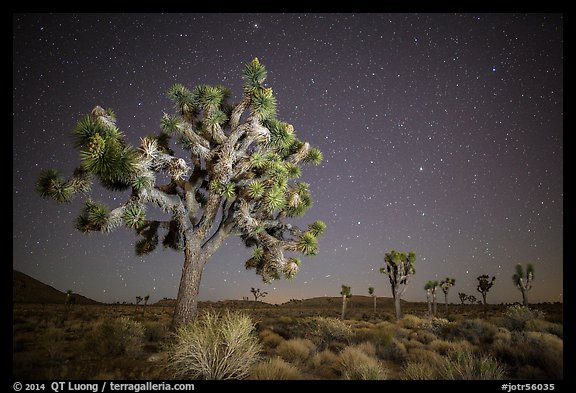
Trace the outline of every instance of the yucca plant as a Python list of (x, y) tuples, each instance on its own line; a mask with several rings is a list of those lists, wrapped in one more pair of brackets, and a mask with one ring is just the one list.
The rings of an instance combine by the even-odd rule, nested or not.
[[(73, 132), (74, 145), (80, 152), (80, 165), (68, 180), (52, 169), (42, 171), (36, 185), (39, 195), (61, 202), (69, 202), (75, 195), (83, 194), (87, 199), (76, 222), (76, 227), (83, 232), (108, 232), (123, 225), (134, 230), (138, 237), (135, 246), (137, 255), (144, 255), (154, 251), (162, 238), (162, 246), (184, 252), (184, 261), (173, 323), (178, 326), (195, 318), (201, 276), (206, 263), (231, 234), (239, 235), (247, 247), (254, 248), (254, 253), (245, 264), (246, 268), (256, 270), (266, 284), (281, 277), (292, 278), (301, 266), (300, 259), (283, 254), (297, 252), (314, 256), (318, 251), (318, 239), (325, 231), (325, 224), (318, 220), (304, 230), (286, 222), (288, 218), (301, 216), (313, 205), (308, 183), (294, 181), (301, 176), (301, 168), (304, 163), (320, 164), (322, 157), (321, 151), (300, 140), (292, 125), (276, 117), (277, 102), (272, 89), (264, 84), (268, 72), (257, 58), (245, 66), (243, 74), (244, 88), (240, 102), (230, 103), (230, 90), (222, 86), (201, 85), (191, 88), (176, 83), (166, 93), (173, 102), (175, 113), (162, 115), (158, 134), (142, 137), (138, 147), (131, 146), (117, 126), (115, 112), (97, 106), (79, 122)], [(124, 204), (111, 208), (89, 198), (90, 187), (95, 180), (110, 192), (130, 190)], [(166, 215), (162, 220), (146, 216), (148, 205), (160, 207)], [(182, 157), (177, 157), (173, 147), (184, 149), (187, 153)]]

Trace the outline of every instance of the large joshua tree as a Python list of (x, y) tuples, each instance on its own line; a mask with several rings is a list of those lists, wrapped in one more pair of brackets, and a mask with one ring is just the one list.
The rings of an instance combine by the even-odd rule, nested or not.
[(521, 291), (523, 300), (523, 305), (527, 307), (528, 305), (528, 301), (527, 292), (532, 288), (532, 284), (534, 279), (534, 268), (532, 264), (527, 264), (526, 273), (521, 264), (517, 264), (515, 268), (516, 268), (516, 272), (513, 276), (513, 281), (517, 288)]
[(385, 253), (385, 259), (384, 257), (385, 266), (380, 269), (380, 273), (385, 274), (389, 277), (395, 306), (396, 318), (400, 319), (402, 316), (400, 299), (405, 291), (410, 278), (415, 274), (415, 267), (416, 255), (413, 251), (408, 253), (402, 252), (397, 252), (392, 249), (389, 253)]
[(446, 313), (448, 310), (448, 303), (447, 298), (450, 288), (454, 286), (456, 281), (454, 278), (446, 277), (446, 279), (442, 280), (441, 280), (439, 285), (442, 290), (444, 294), (445, 300), (445, 307)]
[[(75, 225), (82, 232), (108, 232), (123, 225), (134, 229), (139, 239), (135, 245), (137, 255), (147, 254), (156, 249), (161, 235), (163, 246), (184, 252), (184, 260), (173, 321), (174, 326), (193, 320), (197, 310), (197, 299), (202, 273), (208, 260), (230, 235), (237, 235), (254, 251), (245, 264), (247, 269), (255, 269), (266, 283), (283, 277), (293, 278), (299, 270), (300, 260), (284, 253), (300, 253), (314, 256), (318, 251), (318, 237), (325, 231), (325, 224), (318, 220), (304, 229), (285, 222), (287, 218), (302, 216), (312, 203), (308, 184), (295, 180), (300, 176), (302, 163), (320, 164), (323, 153), (297, 138), (292, 125), (276, 118), (276, 101), (271, 88), (263, 85), (268, 72), (256, 58), (244, 67), (244, 93), (240, 103), (229, 103), (230, 90), (222, 86), (200, 85), (190, 89), (178, 83), (167, 91), (176, 108), (175, 115), (164, 114), (161, 119), (159, 135), (143, 137), (138, 148), (132, 147), (117, 127), (115, 113), (97, 106), (74, 129), (75, 145), (80, 151), (81, 164), (67, 181), (55, 170), (43, 170), (37, 183), (40, 195), (67, 203), (76, 193), (85, 194), (87, 198)], [(98, 180), (109, 191), (130, 191), (124, 203), (112, 209), (90, 198), (89, 194), (93, 180)], [(165, 220), (149, 219), (146, 214), (148, 207), (158, 207), (167, 214)], [(176, 146), (184, 150), (185, 158), (176, 156)], [(170, 144), (171, 137), (175, 137), (176, 144)]]
[(484, 274), (477, 277), (478, 283), (477, 287), (477, 291), (481, 293), (483, 299), (483, 303), (484, 307), (487, 304), (486, 300), (486, 296), (489, 291), (493, 285), (495, 280), (495, 276), (494, 276), (490, 279), (489, 275)]

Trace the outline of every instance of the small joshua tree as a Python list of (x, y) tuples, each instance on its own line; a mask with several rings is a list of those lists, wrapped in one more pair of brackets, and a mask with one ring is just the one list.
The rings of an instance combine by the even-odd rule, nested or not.
[(477, 287), (477, 291), (481, 293), (482, 295), (483, 300), (483, 304), (485, 305), (487, 304), (486, 300), (486, 296), (489, 291), (493, 285), (495, 280), (494, 276), (490, 279), (488, 275), (482, 275), (478, 277), (477, 276), (478, 283)]
[(151, 295), (146, 295), (143, 299), (144, 302), (142, 312), (143, 317), (145, 313), (145, 309), (149, 300), (150, 296)]
[(351, 297), (352, 295), (350, 286), (342, 285), (342, 291), (341, 289), (340, 295), (342, 295), (342, 308), (341, 319), (343, 320), (345, 319), (345, 315), (347, 303), (347, 299)]
[(76, 298), (72, 290), (67, 290), (65, 299), (64, 310), (62, 317), (60, 321), (60, 326), (62, 326), (67, 318), (68, 314), (72, 307), (76, 302)]
[(253, 294), (255, 303), (260, 298), (266, 297), (265, 296), (269, 293), (260, 290), (259, 288), (257, 289), (253, 287), (251, 289), (251, 293)]
[(413, 251), (408, 253), (402, 252), (397, 252), (393, 250), (388, 253), (386, 253), (384, 258), (385, 266), (380, 269), (380, 273), (385, 274), (389, 277), (395, 306), (396, 318), (399, 319), (402, 317), (401, 306), (400, 300), (402, 295), (405, 291), (410, 277), (415, 274), (415, 267), (416, 255)]
[(474, 295), (468, 295), (466, 298), (467, 301), (471, 304), (477, 304), (477, 303), (481, 304), (482, 302), (478, 300), (477, 299)]
[[(42, 171), (36, 185), (41, 196), (68, 203), (75, 195), (83, 194), (86, 198), (75, 227), (84, 233), (97, 232), (107, 233), (121, 226), (132, 228), (138, 237), (135, 246), (137, 255), (150, 254), (159, 244), (183, 253), (183, 266), (173, 319), (174, 327), (192, 321), (197, 313), (197, 302), (202, 274), (207, 263), (229, 236), (239, 236), (254, 253), (245, 263), (246, 269), (254, 269), (266, 284), (278, 279), (295, 277), (300, 267), (300, 260), (294, 257), (286, 257), (284, 253), (298, 253), (310, 256), (318, 254), (318, 240), (326, 228), (324, 222), (316, 221), (302, 229), (288, 222), (291, 218), (302, 216), (313, 204), (308, 184), (297, 180), (305, 163), (319, 165), (323, 157), (320, 150), (299, 139), (292, 125), (276, 117), (277, 104), (272, 88), (263, 85), (268, 73), (256, 57), (243, 68), (243, 95), (239, 102), (230, 101), (231, 91), (223, 86), (199, 85), (191, 89), (177, 83), (169, 89), (168, 96), (174, 103), (175, 113), (161, 116), (159, 134), (142, 138), (139, 146), (133, 147), (117, 126), (114, 111), (97, 106), (76, 125), (74, 147), (80, 150), (80, 164), (68, 180), (52, 169)], [(90, 190), (95, 180), (110, 192), (124, 192), (127, 200), (112, 209), (90, 197)], [(148, 208), (158, 208), (164, 213), (162, 218), (148, 212)]]
[(375, 294), (374, 287), (370, 287), (368, 288), (369, 296), (370, 294), (373, 298), (373, 309), (374, 315), (376, 312), (376, 305), (377, 299)]
[(447, 278), (441, 281), (440, 282), (440, 286), (444, 294), (445, 300), (445, 307), (446, 313), (448, 310), (448, 303), (447, 298), (450, 288), (454, 286), (456, 280), (453, 278), (445, 277)]
[(461, 304), (464, 304), (467, 299), (467, 295), (465, 293), (461, 292), (458, 293), (459, 299), (461, 302)]
[(143, 301), (143, 298), (140, 296), (136, 296), (136, 305), (140, 305), (138, 304)]
[(432, 317), (436, 314), (436, 307), (437, 309), (436, 302), (436, 289), (438, 286), (438, 281), (432, 281), (430, 280), (425, 284), (424, 289), (426, 290), (429, 313), (429, 316)]
[(516, 264), (516, 272), (513, 276), (513, 281), (517, 288), (521, 291), (523, 300), (523, 305), (527, 307), (529, 305), (528, 302), (527, 292), (532, 288), (532, 284), (534, 279), (534, 268), (532, 264), (527, 264), (526, 272), (525, 273), (521, 264)]

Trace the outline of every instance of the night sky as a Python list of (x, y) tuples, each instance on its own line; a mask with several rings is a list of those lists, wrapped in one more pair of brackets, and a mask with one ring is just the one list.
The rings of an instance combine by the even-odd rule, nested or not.
[[(475, 289), (480, 274), (496, 275), (495, 285), (488, 295), (488, 303), (521, 301), (521, 295), (511, 282), (515, 263), (534, 263), (536, 278), (529, 301), (563, 301), (563, 15), (523, 14), (144, 14), (13, 14), (13, 267), (62, 291), (69, 289), (102, 302), (128, 301), (149, 294), (151, 303), (165, 297), (176, 298), (184, 254), (162, 249), (142, 258), (134, 255), (135, 232), (124, 227), (109, 234), (82, 234), (73, 228), (84, 198), (78, 197), (66, 205), (42, 199), (33, 189), (42, 168), (59, 168), (67, 179), (79, 162), (79, 152), (73, 148), (71, 133), (77, 122), (96, 105), (114, 108), (119, 126), (133, 145), (139, 146), (139, 137), (158, 133), (161, 114), (175, 110), (165, 93), (173, 85), (224, 84), (232, 89), (233, 102), (242, 99), (242, 67), (256, 56), (268, 69), (267, 85), (272, 87), (278, 103), (278, 117), (294, 125), (298, 137), (321, 149), (325, 158), (320, 166), (304, 166), (302, 180), (309, 183), (315, 204), (297, 224), (322, 220), (328, 225), (317, 256), (303, 257), (300, 273), (293, 281), (276, 281), (268, 286), (243, 264), (252, 252), (233, 236), (213, 257), (203, 273), (200, 300), (242, 299), (255, 286), (270, 293), (264, 300), (275, 303), (318, 296), (338, 296), (343, 283), (351, 286), (354, 295), (367, 295), (371, 285), (378, 296), (392, 296), (387, 276), (379, 273), (385, 252), (393, 249), (417, 253), (416, 272), (403, 298), (425, 302), (424, 282), (449, 276), (457, 278), (448, 301), (458, 302), (458, 291), (482, 297)], [(114, 208), (126, 201), (126, 193), (110, 193), (95, 185), (94, 196)]]

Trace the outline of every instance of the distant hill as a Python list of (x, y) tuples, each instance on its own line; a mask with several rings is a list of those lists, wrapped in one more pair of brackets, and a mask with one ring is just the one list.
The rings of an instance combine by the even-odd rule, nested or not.
[[(66, 293), (62, 292), (27, 275), (19, 271), (13, 270), (13, 303), (29, 303), (44, 304), (55, 303), (64, 304), (66, 296)], [(74, 294), (77, 304), (103, 304), (78, 294)]]

